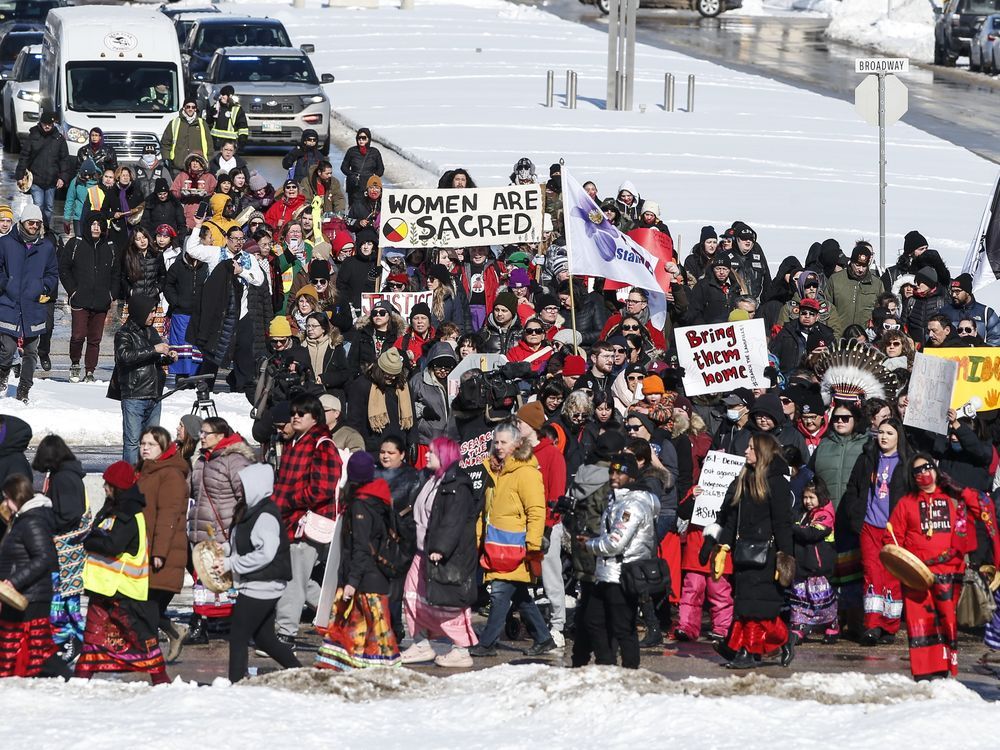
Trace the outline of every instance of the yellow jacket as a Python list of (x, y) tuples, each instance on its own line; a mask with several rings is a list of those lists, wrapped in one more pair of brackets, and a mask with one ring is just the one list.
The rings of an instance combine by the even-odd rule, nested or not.
[[(489, 464), (489, 458), (484, 462), (486, 470), (492, 480), (493, 486), (486, 489), (484, 513), (477, 527), (478, 540), (481, 546), (485, 530), (484, 521), (506, 531), (526, 531), (526, 548), (528, 552), (540, 550), (545, 525), (545, 496), (542, 476), (536, 459), (532, 455), (526, 460), (519, 460), (511, 456), (505, 462), (500, 474), (494, 474)], [(485, 580), (496, 579), (530, 583), (531, 577), (526, 566), (523, 562), (519, 567), (508, 573), (485, 572)]]

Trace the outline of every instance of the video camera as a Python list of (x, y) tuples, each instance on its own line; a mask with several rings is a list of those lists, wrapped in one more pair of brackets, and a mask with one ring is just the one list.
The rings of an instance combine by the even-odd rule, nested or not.
[(190, 413), (208, 417), (218, 417), (212, 394), (216, 378), (215, 374), (187, 376), (178, 375), (175, 380), (175, 387), (170, 391), (164, 394), (165, 397), (179, 391), (192, 389), (196, 390), (196, 398)]
[(537, 378), (538, 374), (532, 371), (530, 363), (524, 362), (511, 362), (488, 372), (472, 371), (473, 375), (461, 382), (456, 400), (460, 409), (468, 411), (483, 411), (487, 420), (491, 422), (499, 422), (508, 417), (522, 406), (520, 381)]

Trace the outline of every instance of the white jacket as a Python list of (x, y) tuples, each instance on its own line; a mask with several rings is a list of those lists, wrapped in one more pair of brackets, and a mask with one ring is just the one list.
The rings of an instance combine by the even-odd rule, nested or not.
[[(204, 262), (208, 265), (208, 275), (212, 273), (219, 263), (228, 259), (232, 259), (244, 269), (239, 278), (245, 286), (259, 286), (265, 283), (267, 278), (257, 259), (248, 253), (242, 251), (236, 256), (231, 255), (227, 246), (202, 245), (196, 232), (192, 232), (185, 243), (185, 252), (192, 258)], [(241, 297), (239, 319), (243, 318), (248, 312), (248, 295), (244, 293)]]

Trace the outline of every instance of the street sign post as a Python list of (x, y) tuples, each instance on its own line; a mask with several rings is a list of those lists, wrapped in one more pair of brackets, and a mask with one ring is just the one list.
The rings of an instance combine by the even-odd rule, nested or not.
[(886, 267), (885, 233), (886, 181), (885, 128), (897, 122), (908, 110), (908, 93), (906, 87), (893, 73), (909, 71), (909, 59), (864, 58), (855, 60), (855, 72), (869, 74), (855, 89), (855, 108), (865, 121), (879, 127), (879, 214), (880, 260), (882, 268)]

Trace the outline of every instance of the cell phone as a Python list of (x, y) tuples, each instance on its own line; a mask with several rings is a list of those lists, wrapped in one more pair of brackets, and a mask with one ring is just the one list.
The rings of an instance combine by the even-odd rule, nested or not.
[(202, 220), (208, 217), (210, 209), (209, 205), (209, 201), (207, 200), (202, 200), (199, 204), (195, 214), (195, 218)]

